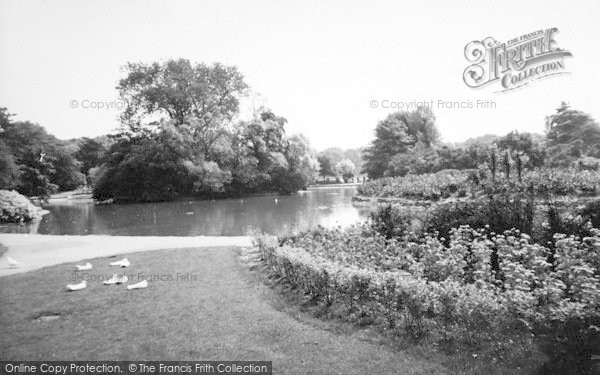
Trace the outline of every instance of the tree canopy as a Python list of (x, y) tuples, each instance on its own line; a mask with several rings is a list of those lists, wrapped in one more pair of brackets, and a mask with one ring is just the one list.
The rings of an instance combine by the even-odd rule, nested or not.
[(418, 144), (420, 147), (429, 148), (438, 143), (440, 136), (435, 124), (435, 117), (430, 108), (425, 107), (414, 111), (401, 111), (390, 114), (383, 120), (378, 123), (375, 130), (375, 139), (369, 147), (363, 153), (364, 164), (362, 170), (367, 173), (370, 178), (378, 178), (388, 174), (390, 167), (390, 163), (395, 156), (406, 153)]

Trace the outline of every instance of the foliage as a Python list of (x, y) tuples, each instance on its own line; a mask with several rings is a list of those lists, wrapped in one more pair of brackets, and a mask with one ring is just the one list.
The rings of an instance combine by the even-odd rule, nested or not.
[[(594, 196), (600, 192), (600, 172), (588, 170), (578, 170), (574, 168), (560, 169), (537, 169), (523, 172), (521, 183), (516, 177), (516, 170), (509, 179), (501, 175), (503, 169), (498, 169), (495, 173), (487, 166), (476, 173), (471, 170), (443, 170), (436, 173), (390, 178), (383, 178), (370, 181), (358, 187), (358, 193), (363, 196), (370, 197), (390, 197), (416, 199), (434, 199), (464, 196), (470, 192), (475, 195), (487, 194), (501, 191), (532, 192), (538, 197), (557, 196)], [(514, 171), (515, 167), (510, 159), (510, 168)], [(497, 175), (496, 179), (492, 179), (493, 175)]]
[(445, 237), (454, 229), (462, 225), (469, 225), (475, 228), (488, 227), (492, 232), (500, 233), (515, 228), (525, 233), (532, 234), (534, 213), (534, 203), (532, 198), (526, 194), (506, 192), (504, 193), (492, 194), (482, 198), (472, 200), (448, 202), (437, 205), (429, 211), (424, 227), (425, 232), (438, 232)]
[(586, 220), (591, 222), (594, 227), (600, 227), (600, 199), (598, 199), (587, 202), (581, 209), (580, 213)]
[(88, 138), (83, 138), (77, 150), (74, 154), (74, 157), (81, 162), (81, 171), (86, 175), (88, 175), (90, 169), (98, 166), (100, 162), (107, 150), (105, 146), (97, 140)]
[(127, 76), (119, 82), (120, 95), (128, 104), (121, 118), (122, 126), (115, 145), (110, 149), (100, 168), (92, 170), (96, 197), (103, 199), (111, 198), (117, 201), (147, 201), (172, 199), (179, 195), (196, 194), (202, 196), (227, 196), (268, 191), (290, 193), (305, 188), (318, 176), (319, 164), (306, 138), (300, 135), (285, 136), (285, 126), (287, 120), (261, 107), (251, 120), (235, 122), (240, 98), (248, 88), (235, 66), (197, 64), (181, 59), (151, 64), (127, 64)]
[(415, 337), (430, 336), (480, 345), (491, 340), (504, 342), (508, 346), (512, 338), (532, 333), (551, 357), (555, 367), (582, 374), (590, 365), (589, 359), (598, 346), (598, 325), (600, 321), (600, 230), (594, 229), (591, 236), (583, 238), (556, 234), (556, 256), (552, 262), (548, 261), (549, 248), (531, 242), (531, 237), (517, 230), (494, 233), (487, 229), (473, 229), (465, 225), (451, 230), (448, 243), (435, 235), (389, 241), (366, 225), (344, 229), (319, 229), (277, 242), (264, 237), (256, 239), (264, 260), (273, 272), (281, 276), (291, 285), (304, 291), (314, 299), (325, 304), (343, 306), (354, 319), (367, 317), (400, 333), (405, 332)]
[(192, 64), (189, 60), (179, 59), (162, 63), (155, 62), (150, 64), (136, 63), (128, 63), (125, 68), (127, 76), (119, 81), (118, 88), (121, 97), (127, 104), (121, 118), (125, 133), (137, 135), (155, 123), (156, 116), (166, 116), (177, 127), (185, 128), (189, 134), (194, 145), (206, 160), (211, 160), (213, 150), (225, 133), (225, 127), (239, 111), (239, 97), (245, 93), (247, 86), (237, 68), (216, 63), (212, 65), (201, 64)]
[(447, 198), (454, 195), (464, 196), (470, 187), (468, 180), (470, 173), (467, 171), (445, 170), (434, 174), (414, 175), (408, 175), (404, 177), (390, 178), (392, 177), (383, 178), (370, 181), (358, 187), (357, 192), (361, 195), (369, 197), (392, 197), (416, 199), (426, 199), (437, 200), (441, 198)]
[(173, 128), (165, 127), (161, 132), (150, 137), (145, 137), (123, 140), (114, 144), (109, 151), (109, 156), (104, 165), (104, 170), (94, 187), (94, 198), (100, 200), (113, 199), (118, 202), (171, 200), (176, 197), (179, 193), (187, 191), (185, 185), (189, 180), (188, 170), (182, 161), (186, 152), (179, 146), (183, 136)]
[(228, 196), (260, 191), (275, 191), (289, 193), (305, 187), (316, 178), (318, 163), (311, 150), (306, 138), (299, 136), (285, 137), (284, 130), (285, 119), (276, 116), (269, 111), (265, 111), (250, 122), (239, 124), (234, 132), (228, 136), (228, 141), (216, 145), (214, 149), (215, 160), (207, 160), (202, 153), (198, 154), (186, 130), (170, 121), (157, 125), (155, 131), (134, 137), (120, 137), (107, 153), (101, 167), (89, 170), (94, 187), (94, 198), (102, 200), (112, 199), (117, 202), (170, 200), (183, 195), (195, 195), (213, 197)]
[(335, 170), (337, 174), (342, 176), (342, 178), (346, 181), (354, 177), (356, 169), (355, 165), (354, 164), (351, 160), (347, 159), (343, 159), (343, 160), (336, 164), (335, 166)]
[(418, 144), (428, 148), (437, 143), (439, 139), (439, 134), (435, 124), (435, 117), (430, 109), (425, 107), (411, 112), (403, 111), (392, 113), (385, 119), (379, 122), (375, 130), (375, 139), (368, 148), (364, 150), (363, 155), (364, 162), (362, 170), (368, 174), (369, 178), (379, 178), (384, 176), (389, 168), (389, 164), (394, 156), (408, 151), (413, 147)]
[(24, 196), (15, 191), (0, 190), (0, 223), (17, 223), (28, 222), (39, 217), (40, 213), (38, 208), (35, 206)]
[(320, 176), (335, 176), (340, 173), (334, 169), (336, 165), (344, 160), (348, 160), (354, 165), (353, 172), (354, 175), (358, 175), (361, 171), (363, 162), (362, 157), (362, 149), (349, 149), (343, 150), (336, 147), (326, 149), (319, 153), (317, 158), (320, 165)]
[(369, 217), (370, 218), (371, 228), (383, 236), (387, 239), (397, 238), (401, 238), (409, 232), (411, 226), (410, 219), (403, 211), (402, 207), (395, 205), (388, 204), (388, 205), (378, 207), (376, 211), (371, 213)]
[(17, 163), (9, 148), (4, 141), (0, 140), (0, 188), (5, 189), (14, 189), (18, 187), (20, 179), (21, 172)]
[(317, 157), (317, 161), (319, 162), (320, 169), (319, 171), (320, 175), (325, 176), (335, 176), (335, 174), (331, 160), (328, 156), (321, 154)]
[(62, 142), (46, 132), (44, 128), (39, 125), (28, 122), (12, 122), (9, 116), (4, 115), (2, 122), (2, 140), (0, 144), (0, 167), (4, 170), (1, 188), (14, 188), (23, 194), (31, 196), (33, 195), (45, 197), (58, 190), (67, 190), (75, 188), (83, 183), (83, 178), (79, 164), (65, 149)]
[(549, 164), (551, 166), (565, 167), (570, 166), (583, 156), (600, 157), (600, 125), (589, 115), (583, 112), (569, 108), (569, 105), (563, 102), (560, 107), (556, 109), (556, 113), (546, 118), (546, 127), (547, 151), (550, 157)]

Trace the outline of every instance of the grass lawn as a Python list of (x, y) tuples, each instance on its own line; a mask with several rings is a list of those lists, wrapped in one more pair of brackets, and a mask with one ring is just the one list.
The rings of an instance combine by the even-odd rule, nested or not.
[[(376, 339), (366, 331), (355, 328), (342, 330), (335, 324), (311, 318), (300, 312), (282, 308), (283, 299), (239, 261), (239, 248), (211, 248), (166, 250), (137, 253), (126, 255), (133, 265), (123, 270), (108, 266), (113, 258), (98, 258), (90, 260), (94, 267), (90, 274), (107, 275), (117, 272), (130, 274), (130, 283), (137, 282), (137, 274), (183, 276), (181, 280), (151, 280), (147, 289), (129, 291), (122, 285), (103, 286), (101, 282), (89, 281), (87, 289), (75, 292), (66, 292), (66, 285), (72, 282), (73, 264), (64, 264), (15, 275), (0, 277), (0, 358), (6, 360), (271, 360), (276, 374), (437, 374), (456, 373), (443, 367), (435, 356), (417, 355), (409, 350), (396, 350)], [(60, 317), (44, 320), (39, 316)]]

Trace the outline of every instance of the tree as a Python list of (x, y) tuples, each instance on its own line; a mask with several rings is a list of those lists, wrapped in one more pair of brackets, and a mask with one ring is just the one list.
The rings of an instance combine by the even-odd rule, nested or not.
[(239, 111), (239, 97), (245, 93), (247, 86), (237, 68), (216, 63), (212, 65), (201, 64), (192, 64), (189, 60), (179, 59), (165, 62), (161, 64), (156, 62), (151, 64), (129, 63), (125, 68), (127, 75), (117, 86), (121, 97), (127, 104), (121, 118), (124, 133), (129, 135), (142, 133), (158, 123), (156, 119), (167, 116), (174, 125), (189, 135), (193, 148), (207, 160), (212, 160), (212, 152), (219, 139), (225, 135), (228, 126)]
[(10, 117), (6, 117), (3, 110), (2, 121), (2, 132), (4, 153), (2, 164), (14, 172), (13, 164), (19, 171), (18, 183), (15, 179), (15, 174), (9, 179), (19, 192), (26, 195), (46, 196), (58, 190), (69, 190), (81, 184), (83, 175), (79, 172), (79, 164), (64, 148), (62, 142), (48, 133), (42, 126), (29, 122), (10, 122)]
[(101, 159), (107, 151), (103, 144), (93, 139), (87, 138), (83, 138), (80, 145), (78, 149), (74, 154), (75, 158), (81, 162), (81, 170), (86, 176), (90, 169), (99, 165)]
[(386, 172), (389, 168), (389, 164), (393, 157), (399, 154), (407, 152), (418, 143), (428, 149), (439, 142), (439, 133), (435, 125), (435, 117), (429, 108), (423, 108), (411, 112), (405, 111), (401, 111), (390, 114), (387, 118), (379, 122), (375, 130), (375, 139), (369, 147), (364, 151), (363, 156), (364, 162), (363, 167), (363, 171), (367, 173), (370, 178), (378, 178), (384, 176)]
[(335, 174), (332, 163), (331, 159), (328, 156), (321, 153), (317, 158), (320, 167), (319, 174), (323, 176), (334, 176)]
[(13, 156), (10, 150), (4, 141), (0, 140), (0, 189), (5, 190), (15, 189), (19, 186), (20, 182), (20, 177), (21, 173), (19, 167), (15, 161)]
[(509, 151), (513, 159), (521, 158), (522, 160), (525, 156), (526, 161), (525, 166), (531, 168), (538, 168), (544, 165), (545, 151), (542, 143), (544, 138), (528, 133), (520, 133), (515, 130), (502, 137), (495, 142), (499, 149)]
[(356, 168), (354, 164), (351, 160), (347, 159), (343, 159), (343, 160), (336, 164), (335, 169), (336, 172), (346, 181), (354, 177)]
[(318, 161), (310, 147), (308, 139), (302, 135), (294, 135), (287, 138), (287, 147), (285, 153), (288, 166), (286, 174), (288, 175), (293, 184), (288, 183), (280, 184), (284, 181), (280, 181), (279, 190), (285, 193), (287, 193), (301, 189), (306, 189), (310, 183), (314, 182), (317, 178), (319, 169), (319, 165)]
[(587, 156), (596, 157), (600, 157), (600, 125), (589, 115), (581, 111), (571, 109), (569, 105), (564, 102), (562, 102), (560, 107), (556, 109), (556, 113), (546, 118), (546, 136), (547, 152), (549, 156), (549, 164), (552, 166), (566, 166), (575, 164), (579, 158)]
[(94, 198), (100, 200), (113, 199), (118, 202), (125, 202), (138, 201), (142, 202), (170, 200), (183, 193), (190, 193), (195, 179), (199, 177), (193, 174), (189, 164), (184, 163), (190, 158), (189, 151), (179, 146), (183, 141), (183, 136), (176, 128), (167, 124), (161, 124), (159, 130), (151, 136), (141, 136), (134, 138), (122, 138), (111, 147), (105, 162), (102, 166), (103, 170), (97, 178), (94, 188)]

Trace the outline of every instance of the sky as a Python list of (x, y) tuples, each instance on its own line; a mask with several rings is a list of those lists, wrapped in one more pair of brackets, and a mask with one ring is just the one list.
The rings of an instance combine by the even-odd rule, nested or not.
[[(315, 149), (331, 147), (352, 148), (366, 146), (373, 138), (376, 124), (395, 110), (390, 103), (431, 102), (443, 141), (457, 142), (485, 134), (505, 134), (512, 130), (543, 133), (545, 117), (564, 101), (600, 120), (598, 62), (600, 58), (600, 1), (412, 1), (287, 1), (283, 0), (165, 1), (96, 1), (0, 0), (0, 107), (7, 107), (17, 120), (27, 120), (41, 124), (51, 133), (62, 139), (105, 134), (117, 129), (119, 110), (122, 106), (115, 86), (123, 74), (120, 68), (128, 62), (151, 62), (183, 57), (193, 62), (218, 62), (237, 66), (251, 88), (249, 96), (243, 100), (240, 117), (249, 118), (253, 107), (264, 105), (288, 120), (287, 134), (301, 133), (306, 135)], [(498, 93), (499, 85), (473, 89), (463, 82), (463, 72), (469, 64), (464, 55), (465, 46), (472, 41), (492, 37), (500, 41), (506, 41), (537, 30), (558, 27), (555, 39), (559, 47), (571, 51), (573, 57), (564, 60), (568, 73), (536, 81), (520, 89)], [(488, 108), (476, 108), (477, 100), (490, 104)], [(467, 102), (472, 102), (475, 108), (459, 108)]]

